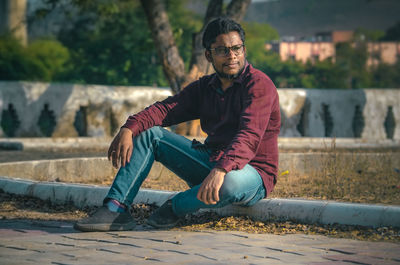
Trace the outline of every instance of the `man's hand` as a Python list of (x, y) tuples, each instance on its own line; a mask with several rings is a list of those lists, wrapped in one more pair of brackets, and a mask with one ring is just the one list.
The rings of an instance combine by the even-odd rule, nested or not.
[(108, 153), (108, 159), (112, 161), (113, 167), (118, 168), (120, 164), (122, 168), (123, 167), (128, 163), (130, 162), (130, 158), (132, 154), (133, 148), (133, 142), (132, 135), (133, 135), (131, 130), (127, 128), (121, 128), (119, 132), (114, 138), (109, 148)]
[(225, 170), (218, 168), (214, 168), (204, 180), (198, 192), (197, 197), (198, 199), (206, 204), (216, 204), (219, 200), (219, 191), (223, 183), (226, 172)]

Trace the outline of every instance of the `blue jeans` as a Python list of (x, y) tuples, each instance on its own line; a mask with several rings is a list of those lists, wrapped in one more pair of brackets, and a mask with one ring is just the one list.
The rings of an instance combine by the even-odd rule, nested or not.
[(134, 138), (134, 147), (130, 162), (125, 167), (121, 167), (116, 176), (106, 198), (114, 199), (127, 205), (131, 205), (142, 183), (148, 175), (154, 161), (158, 161), (186, 182), (191, 189), (179, 193), (172, 198), (172, 205), (174, 213), (179, 216), (194, 212), (201, 208), (216, 208), (225, 206), (229, 204), (236, 204), (244, 206), (251, 206), (261, 199), (265, 197), (265, 189), (260, 175), (253, 167), (247, 164), (243, 169), (231, 171), (227, 173), (219, 193), (220, 201), (213, 205), (207, 205), (196, 198), (197, 194), (202, 182), (207, 176), (216, 163), (208, 161), (212, 150), (200, 150), (192, 148), (192, 143), (189, 139), (168, 131), (160, 127), (153, 127)]

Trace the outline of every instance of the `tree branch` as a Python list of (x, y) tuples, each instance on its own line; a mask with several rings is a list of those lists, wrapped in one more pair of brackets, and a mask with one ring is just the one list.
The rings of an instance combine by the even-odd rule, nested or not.
[(251, 2), (251, 0), (232, 0), (229, 4), (227, 8), (226, 13), (227, 17), (228, 17), (238, 22), (242, 21)]

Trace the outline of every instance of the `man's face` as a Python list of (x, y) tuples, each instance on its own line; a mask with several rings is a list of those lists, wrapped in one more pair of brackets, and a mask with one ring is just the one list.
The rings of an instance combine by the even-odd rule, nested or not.
[(245, 63), (245, 48), (243, 43), (238, 32), (233, 31), (226, 34), (222, 34), (216, 37), (216, 42), (211, 45), (211, 49), (206, 51), (206, 57), (209, 62), (211, 62), (215, 70), (220, 78), (228, 79), (232, 79), (237, 77), (243, 70)]

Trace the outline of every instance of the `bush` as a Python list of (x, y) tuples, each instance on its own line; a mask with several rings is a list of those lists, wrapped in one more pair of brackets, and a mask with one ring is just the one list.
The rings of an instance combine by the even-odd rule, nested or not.
[(39, 40), (34, 42), (27, 47), (22, 46), (18, 40), (10, 36), (2, 36), (0, 39), (0, 80), (13, 80), (36, 81), (57, 81), (67, 70), (66, 66), (69, 60), (69, 51), (63, 45), (56, 41), (52, 40)]
[(36, 61), (43, 66), (44, 72), (44, 81), (58, 81), (63, 79), (63, 76), (67, 74), (70, 70), (70, 63), (69, 65), (70, 55), (69, 50), (57, 41), (53, 40), (36, 40), (30, 44), (27, 48), (27, 50)]

